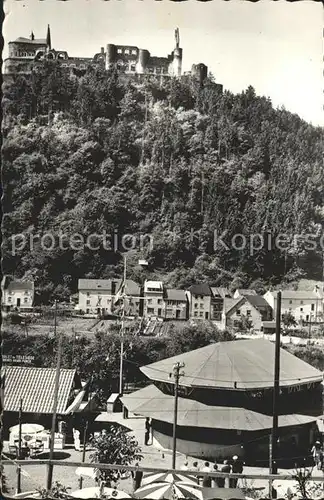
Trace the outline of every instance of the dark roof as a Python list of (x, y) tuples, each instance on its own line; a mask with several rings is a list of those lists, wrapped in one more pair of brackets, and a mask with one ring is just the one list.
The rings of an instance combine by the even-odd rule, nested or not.
[(196, 295), (211, 296), (212, 294), (211, 289), (208, 284), (204, 283), (200, 283), (202, 284), (198, 284), (192, 285), (189, 289), (189, 291), (192, 293), (190, 294)]
[[(269, 388), (273, 388), (274, 370), (275, 344), (263, 338), (248, 340), (240, 340), (216, 343), (142, 367), (141, 371), (152, 380), (161, 381), (170, 383), (169, 375), (173, 369), (174, 363), (179, 362), (185, 363), (184, 374), (180, 380), (180, 384), (184, 386), (243, 390)], [(280, 382), (281, 386), (291, 386), (314, 382), (321, 382), (323, 373), (281, 348), (280, 353), (281, 361)]]
[(242, 296), (251, 295), (249, 296), (253, 295), (257, 295), (256, 291), (252, 289), (237, 289), (237, 292)]
[(2, 287), (6, 290), (10, 291), (21, 290), (34, 290), (34, 283), (33, 281), (25, 280), (20, 280), (10, 279), (10, 277), (6, 276), (2, 279)]
[(88, 290), (94, 290), (99, 289), (107, 290), (111, 291), (111, 280), (105, 279), (79, 279), (78, 282), (78, 289), (81, 290), (81, 289)]
[[(53, 410), (53, 399), (55, 384), (55, 378), (56, 368), (42, 368), (18, 366), (4, 366), (1, 371), (4, 378), (4, 411), (19, 412), (20, 400), (22, 397), (23, 409), (23, 413), (42, 413), (51, 414)], [(74, 380), (76, 376), (76, 371), (72, 369), (61, 369), (60, 374), (60, 387), (59, 391), (57, 412), (62, 415), (67, 408)]]
[(243, 297), (239, 297), (235, 299), (233, 298), (229, 298), (225, 297), (224, 300), (224, 306), (225, 314), (227, 313), (233, 308), (244, 300), (244, 298)]
[[(178, 425), (192, 427), (214, 428), (230, 430), (253, 431), (271, 429), (273, 424), (273, 416), (261, 414), (244, 408), (234, 407), (227, 407), (206, 405), (193, 399), (178, 397)], [(174, 396), (165, 394), (153, 384), (123, 397), (122, 401), (128, 409), (133, 413), (165, 422), (173, 423), (174, 415)], [(317, 417), (303, 415), (294, 414), (279, 416), (279, 427), (284, 427), (301, 425), (316, 421)]]
[(46, 45), (47, 47), (47, 40), (45, 39), (33, 39), (22, 37), (18, 37), (17, 39), (9, 43), (24, 43), (40, 45)]
[(244, 298), (253, 306), (257, 309), (267, 307), (265, 308), (269, 308), (271, 307), (268, 302), (264, 299), (264, 297), (257, 295), (245, 295)]
[(166, 298), (169, 300), (185, 301), (185, 303), (187, 299), (186, 294), (184, 290), (172, 289), (167, 289), (166, 292)]
[[(125, 293), (131, 295), (140, 295), (140, 287), (132, 280), (128, 280), (127, 278), (126, 282)], [(115, 292), (116, 290), (116, 293), (121, 285), (122, 280), (120, 279), (116, 280), (111, 280), (114, 281), (116, 283), (116, 287)]]
[(214, 296), (218, 296), (222, 298), (231, 298), (232, 296), (228, 289), (224, 287), (211, 287), (212, 292)]

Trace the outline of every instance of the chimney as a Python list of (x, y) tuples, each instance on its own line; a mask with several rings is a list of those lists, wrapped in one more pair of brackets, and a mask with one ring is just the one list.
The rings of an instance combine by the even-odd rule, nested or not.
[(104, 47), (101, 47), (101, 54), (104, 54), (105, 52)]
[(30, 37), (31, 40), (34, 40), (35, 37), (33, 32), (32, 30)]

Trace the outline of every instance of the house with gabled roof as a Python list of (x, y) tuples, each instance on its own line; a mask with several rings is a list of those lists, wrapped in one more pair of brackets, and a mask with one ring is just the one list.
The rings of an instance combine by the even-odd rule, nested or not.
[(143, 315), (148, 318), (152, 317), (165, 318), (164, 286), (162, 281), (146, 280), (144, 284), (144, 308)]
[(207, 283), (201, 283), (199, 284), (195, 284), (189, 287), (187, 293), (189, 304), (189, 318), (195, 320), (211, 320), (212, 301), (213, 295), (212, 291), (210, 287)]
[(188, 301), (186, 293), (184, 290), (176, 289), (165, 289), (165, 295), (164, 299), (165, 303), (165, 319), (187, 320)]
[[(79, 300), (77, 308), (86, 314), (107, 315), (107, 316), (116, 314), (118, 310), (114, 303), (114, 299), (121, 285), (122, 281), (121, 279), (79, 279), (78, 284)], [(126, 314), (130, 316), (139, 316), (140, 300), (140, 287), (132, 280), (127, 279), (126, 282), (125, 291), (127, 304), (124, 305), (127, 307)]]
[(32, 308), (34, 301), (34, 282), (30, 280), (19, 280), (5, 275), (2, 279), (1, 286), (1, 290), (2, 294), (1, 303), (3, 309), (9, 311), (13, 309), (23, 310)]
[[(320, 290), (317, 289), (313, 290), (282, 290), (281, 295), (281, 313), (282, 315), (290, 313), (298, 323), (307, 322), (311, 321), (315, 322), (319, 321), (323, 313), (323, 299)], [(276, 315), (277, 303), (277, 296), (278, 292), (269, 290), (263, 296), (272, 308)]]
[(245, 318), (250, 324), (252, 329), (256, 331), (262, 331), (263, 326), (263, 322), (267, 322), (273, 320), (273, 312), (271, 307), (268, 303), (262, 296), (254, 295), (246, 295), (233, 299), (230, 305), (227, 302), (227, 310), (225, 310), (226, 326), (238, 329), (242, 327), (242, 323)]

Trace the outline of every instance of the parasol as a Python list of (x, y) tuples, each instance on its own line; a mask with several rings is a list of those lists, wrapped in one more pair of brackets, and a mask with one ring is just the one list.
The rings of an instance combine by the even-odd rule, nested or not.
[(134, 497), (140, 499), (146, 499), (158, 500), (160, 499), (173, 500), (176, 498), (182, 498), (203, 500), (203, 496), (202, 487), (196, 484), (195, 485), (182, 482), (171, 483), (165, 482), (158, 483), (151, 483), (143, 486), (134, 492)]
[(123, 491), (112, 488), (105, 487), (101, 489), (100, 487), (90, 487), (88, 488), (81, 489), (73, 492), (69, 495), (75, 498), (86, 499), (100, 498), (102, 492), (102, 496), (106, 499), (108, 498), (111, 499), (117, 499), (115, 500), (132, 498), (128, 494)]
[(144, 476), (142, 482), (142, 486), (149, 484), (157, 482), (164, 482), (169, 483), (184, 482), (190, 484), (197, 485), (197, 479), (193, 474), (180, 473), (162, 472), (158, 473), (154, 472), (155, 473), (150, 473)]
[[(25, 423), (21, 425), (21, 430), (22, 434), (34, 434), (40, 432), (44, 430), (44, 426), (37, 424), (31, 424)], [(11, 432), (19, 432), (19, 425), (15, 425), (8, 430)]]
[(79, 467), (75, 470), (75, 474), (79, 476), (85, 477), (89, 477), (93, 479), (95, 479), (97, 476), (98, 469), (85, 467)]

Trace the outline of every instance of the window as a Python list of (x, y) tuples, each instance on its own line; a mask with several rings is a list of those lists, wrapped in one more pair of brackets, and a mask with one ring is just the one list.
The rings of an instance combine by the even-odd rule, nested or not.
[(292, 304), (292, 300), (291, 301), (290, 299), (289, 304)]
[(197, 317), (198, 315), (198, 311), (194, 311), (194, 316)]
[(198, 304), (196, 302), (194, 305), (195, 308), (198, 308)]
[(128, 49), (124, 49), (124, 54), (129, 55), (130, 54), (130, 50)]
[(199, 297), (196, 295), (195, 294), (195, 298), (197, 301)]
[(24, 299), (24, 303), (28, 303), (28, 297), (25, 297)]
[(154, 308), (147, 308), (147, 313), (150, 314), (154, 314)]
[(205, 299), (204, 298), (204, 296), (200, 296), (201, 300)]
[(247, 310), (246, 313), (247, 316), (251, 316), (251, 310)]
[(24, 294), (27, 295), (30, 293), (27, 291), (25, 291)]
[(90, 305), (90, 301), (89, 298), (86, 302), (87, 305)]
[(235, 320), (234, 320), (233, 324), (235, 328), (238, 328), (240, 326), (239, 321)]
[(134, 65), (130, 65), (130, 70), (135, 72), (136, 70), (136, 65), (132, 64)]
[(200, 306), (201, 310), (202, 309), (204, 308), (204, 304), (201, 303)]
[(303, 312), (303, 308), (300, 308), (300, 312)]
[(202, 317), (203, 317), (203, 311), (200, 311), (199, 316)]
[(133, 49), (131, 52), (132, 55), (137, 55), (137, 53), (136, 49)]
[(11, 302), (12, 301), (12, 297), (10, 295), (8, 298), (8, 302)]
[(302, 299), (300, 302), (300, 304), (303, 304), (304, 303)]
[(313, 304), (311, 304), (311, 311), (314, 311), (315, 309), (315, 305)]
[(236, 315), (239, 316), (241, 315), (241, 312), (239, 308), (236, 312)]
[(86, 309), (86, 314), (89, 314), (89, 309)]
[(120, 48), (118, 48), (117, 51), (118, 54), (122, 54), (122, 49)]
[(152, 304), (152, 299), (148, 299), (147, 302), (148, 304)]
[(158, 304), (162, 304), (162, 299), (158, 299), (157, 303), (158, 301)]
[(87, 296), (89, 297), (90, 296), (90, 292), (87, 292)]

